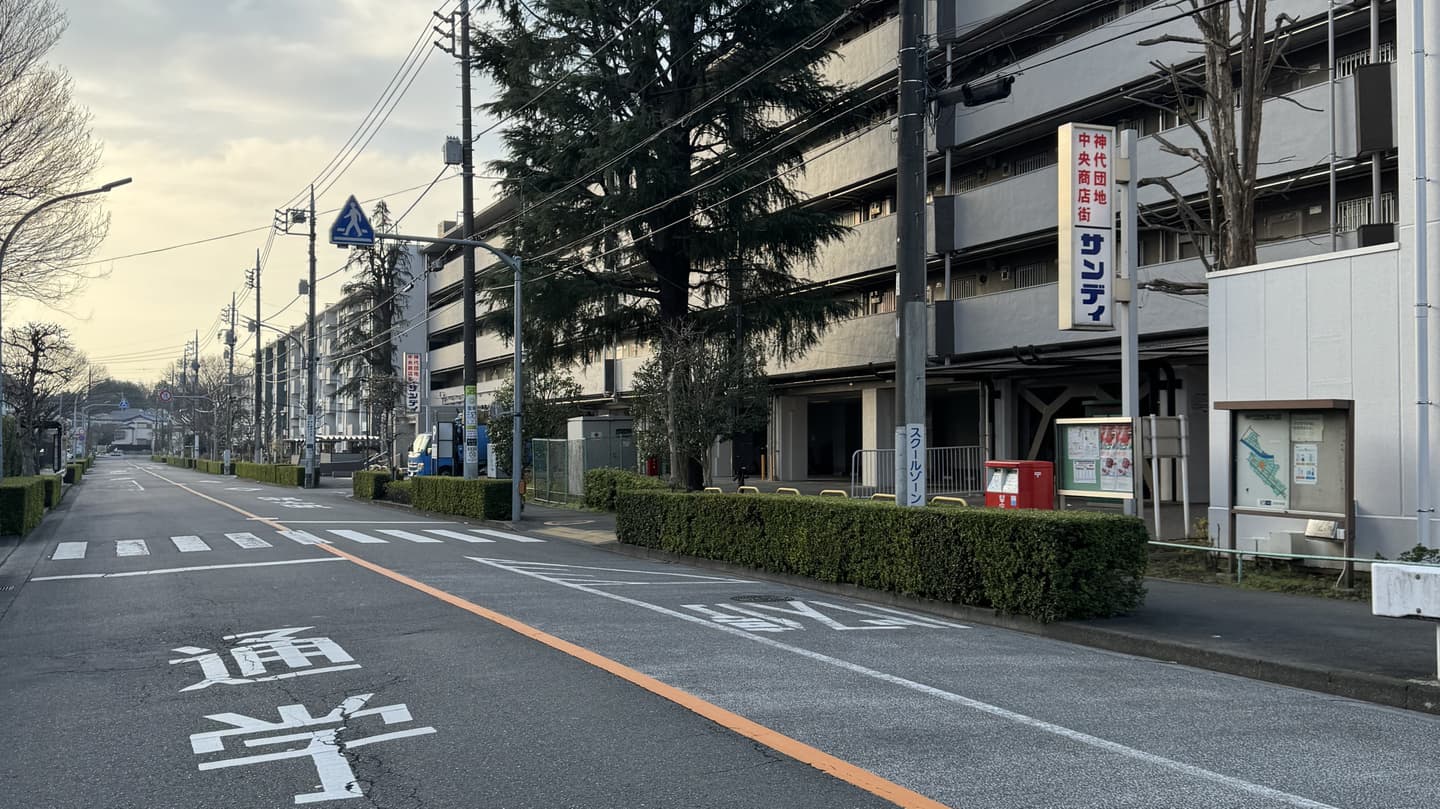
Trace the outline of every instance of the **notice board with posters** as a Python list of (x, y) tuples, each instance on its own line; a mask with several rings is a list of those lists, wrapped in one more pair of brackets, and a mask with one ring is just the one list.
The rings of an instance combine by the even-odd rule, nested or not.
[(1135, 499), (1136, 483), (1139, 431), (1136, 419), (1122, 417), (1056, 419), (1056, 446), (1058, 493), (1068, 496), (1114, 499)]
[(1215, 409), (1230, 412), (1230, 426), (1228, 462), (1231, 474), (1230, 547), (1234, 547), (1235, 515), (1320, 520), (1345, 526), (1345, 556), (1353, 555), (1354, 493), (1354, 404), (1348, 400), (1285, 400), (1281, 401), (1216, 402)]

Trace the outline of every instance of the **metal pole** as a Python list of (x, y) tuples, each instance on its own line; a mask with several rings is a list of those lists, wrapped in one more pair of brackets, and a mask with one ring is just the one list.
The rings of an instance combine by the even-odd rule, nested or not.
[[(1134, 419), (1140, 416), (1138, 368), (1138, 310), (1134, 304), (1138, 256), (1138, 201), (1136, 197), (1139, 176), (1136, 145), (1138, 134), (1133, 128), (1120, 132), (1119, 154), (1122, 171), (1117, 173), (1121, 238), (1115, 300), (1121, 347), (1121, 416)], [(1142, 474), (1135, 477), (1135, 499), (1124, 503), (1124, 514), (1144, 514), (1141, 498), (1143, 491)]]
[(262, 342), (259, 324), (261, 319), (261, 274), (260, 251), (257, 247), (254, 272), (255, 310), (256, 327), (255, 331), (254, 366), (254, 384), (253, 427), (254, 438), (253, 461), (258, 464), (263, 463), (262, 448), (262, 392)]
[[(1162, 539), (1161, 512), (1159, 501), (1159, 488), (1160, 470), (1157, 437), (1157, 416), (1152, 413), (1147, 418), (1150, 437), (1150, 443), (1151, 453), (1150, 464), (1152, 480), (1152, 496), (1153, 516), (1156, 539)], [(1139, 446), (1144, 447), (1144, 442), (1137, 442)]]
[(1431, 504), (1429, 419), (1431, 403), (1429, 399), (1428, 258), (1428, 168), (1425, 81), (1426, 55), (1425, 0), (1413, 0), (1412, 7), (1414, 85), (1413, 89), (1414, 167), (1415, 248), (1414, 255), (1414, 324), (1416, 387), (1416, 489), (1417, 543), (1430, 548), (1430, 520), (1435, 508)]
[[(1372, 155), (1371, 164), (1372, 196), (1371, 215), (1369, 221), (1372, 225), (1381, 222), (1381, 214), (1380, 209), (1381, 201), (1382, 177), (1381, 154), (1377, 152)], [(1370, 43), (1369, 60), (1371, 65), (1380, 64), (1380, 2), (1371, 2), (1369, 23)]]
[(229, 474), (234, 440), (234, 420), (235, 416), (234, 397), (234, 367), (237, 342), (235, 332), (237, 311), (235, 295), (232, 291), (232, 303), (229, 310), (230, 318), (229, 330), (227, 334), (228, 351), (227, 370), (227, 380), (225, 400), (226, 404), (226, 439), (222, 457), (222, 474)]
[(925, 0), (900, 0), (898, 143), (896, 189), (898, 238), (897, 243), (896, 453), (896, 504), (902, 506), (919, 506), (925, 503), (925, 390), (927, 343), (925, 211), (926, 161), (925, 136), (925, 113), (927, 78), (923, 54)]
[(1189, 488), (1189, 432), (1188, 417), (1183, 414), (1178, 415), (1181, 445), (1181, 474), (1183, 525), (1184, 536), (1188, 537), (1192, 528), (1190, 507)]
[(307, 359), (307, 392), (305, 446), (305, 489), (318, 487), (318, 473), (316, 439), (316, 404), (317, 383), (316, 372), (318, 347), (316, 313), (316, 260), (315, 251), (316, 233), (314, 188), (311, 184), (309, 203), (309, 287), (309, 311), (307, 323), (308, 354)]
[(1336, 138), (1336, 73), (1334, 0), (1327, 0), (1327, 58), (1329, 101), (1327, 114), (1329, 126), (1329, 216), (1330, 248), (1333, 253), (1338, 247), (1337, 211)]
[[(463, 250), (462, 317), (464, 407), (463, 412), (463, 475), (466, 480), (478, 478), (478, 443), (476, 343), (476, 267), (474, 246), (464, 246)], [(469, 0), (460, 0), (459, 21), (455, 33), (458, 39), (461, 75), (462, 181), (462, 236), (466, 241), (473, 238), (473, 162), (471, 110), (469, 20)], [(517, 357), (519, 341), (518, 328), (516, 333)]]
[(523, 415), (522, 404), (523, 400), (522, 315), (522, 268), (521, 261), (517, 256), (512, 263), (514, 273), (513, 294), (514, 331), (512, 339), (513, 347), (513, 375), (512, 473), (511, 521), (519, 521), (522, 516), (521, 486), (523, 478)]

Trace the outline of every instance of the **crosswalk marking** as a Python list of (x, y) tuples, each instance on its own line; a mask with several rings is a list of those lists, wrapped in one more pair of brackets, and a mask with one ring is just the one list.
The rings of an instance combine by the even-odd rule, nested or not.
[(227, 533), (225, 536), (235, 544), (243, 549), (253, 549), (271, 547), (270, 543), (256, 536), (252, 533)]
[(472, 543), (493, 543), (493, 539), (475, 536), (454, 531), (438, 529), (427, 529), (426, 532), (435, 535), (459, 540)]
[(380, 533), (396, 538), (418, 543), (441, 543), (443, 540), (425, 536), (404, 530), (392, 529), (378, 529)]
[(288, 530), (279, 532), (281, 536), (301, 544), (309, 545), (322, 544), (331, 544), (329, 541), (318, 537), (305, 531)]
[(382, 544), (387, 543), (387, 540), (371, 536), (357, 531), (345, 529), (328, 529), (330, 533), (359, 543), (374, 544)]
[[(328, 533), (347, 540), (367, 544), (382, 544), (395, 540), (426, 544), (443, 543), (446, 539), (475, 544), (491, 543), (502, 540), (526, 543), (546, 542), (546, 540), (493, 529), (473, 528), (464, 530), (426, 529), (422, 532), (385, 528), (373, 528), (368, 533), (349, 529), (317, 529), (317, 533), (301, 530), (277, 531), (280, 536), (303, 545), (331, 544), (332, 540), (318, 536), (319, 532)], [(181, 535), (168, 537), (176, 550), (181, 553), (204, 552), (214, 550), (211, 542), (198, 535)], [(89, 541), (58, 542), (50, 559), (60, 561), (86, 559)], [(121, 557), (147, 556), (153, 554), (146, 539), (115, 540), (115, 555)], [(272, 543), (251, 532), (224, 533), (224, 537), (240, 549), (260, 549), (273, 547)]]
[(171, 540), (179, 552), (188, 552), (207, 551), (211, 550), (210, 546), (199, 537), (192, 535), (186, 536), (177, 536), (171, 537)]
[(88, 545), (87, 542), (80, 541), (78, 542), (59, 542), (52, 556), (52, 560), (84, 559)]
[(541, 543), (546, 540), (490, 529), (470, 529), (479, 534), (525, 543)]

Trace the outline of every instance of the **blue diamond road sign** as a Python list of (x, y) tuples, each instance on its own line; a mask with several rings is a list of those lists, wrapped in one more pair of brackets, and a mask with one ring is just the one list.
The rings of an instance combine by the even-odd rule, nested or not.
[(342, 247), (351, 246), (373, 246), (375, 241), (374, 231), (357, 199), (352, 194), (342, 208), (330, 231), (330, 243)]

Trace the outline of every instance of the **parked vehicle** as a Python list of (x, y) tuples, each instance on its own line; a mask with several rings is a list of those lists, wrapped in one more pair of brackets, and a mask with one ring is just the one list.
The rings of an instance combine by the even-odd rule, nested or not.
[[(463, 470), (463, 441), (456, 438), (463, 433), (459, 421), (437, 423), (430, 432), (418, 434), (407, 457), (407, 471), (409, 475), (460, 475)], [(483, 473), (486, 464), (488, 442), (487, 427), (480, 425), (477, 436), (480, 467)]]

